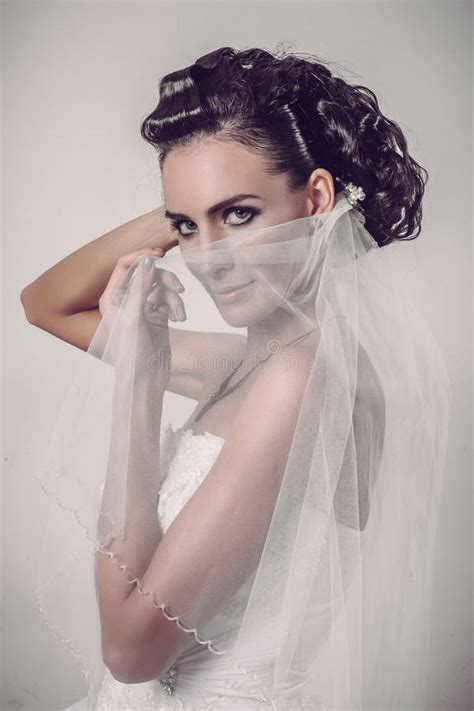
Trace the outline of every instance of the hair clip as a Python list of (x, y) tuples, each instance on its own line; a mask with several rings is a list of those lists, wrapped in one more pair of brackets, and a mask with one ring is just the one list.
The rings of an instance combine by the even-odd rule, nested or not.
[(344, 187), (344, 191), (348, 201), (352, 205), (350, 206), (355, 206), (359, 200), (362, 201), (366, 196), (362, 188), (353, 184), (354, 183), (350, 182)]

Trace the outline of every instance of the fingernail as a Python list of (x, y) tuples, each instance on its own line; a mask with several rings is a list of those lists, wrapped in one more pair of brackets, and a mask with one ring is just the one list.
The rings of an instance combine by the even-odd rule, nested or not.
[(150, 256), (147, 255), (143, 260), (142, 265), (142, 269), (144, 270), (148, 270), (151, 266), (152, 262)]

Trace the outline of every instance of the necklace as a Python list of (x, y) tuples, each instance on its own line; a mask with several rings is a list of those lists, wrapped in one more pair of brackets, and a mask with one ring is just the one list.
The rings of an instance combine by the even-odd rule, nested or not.
[[(197, 422), (202, 417), (204, 413), (208, 411), (216, 402), (232, 392), (240, 385), (244, 382), (260, 363), (267, 361), (274, 353), (270, 353), (268, 356), (258, 361), (255, 366), (238, 381), (226, 390), (226, 387), (231, 378), (237, 371), (243, 362), (244, 358), (242, 358), (234, 370), (223, 381), (216, 392), (212, 394), (207, 403), (202, 407), (197, 416), (192, 419)], [(283, 347), (290, 345), (302, 339), (315, 330), (313, 327), (312, 329), (286, 344)]]

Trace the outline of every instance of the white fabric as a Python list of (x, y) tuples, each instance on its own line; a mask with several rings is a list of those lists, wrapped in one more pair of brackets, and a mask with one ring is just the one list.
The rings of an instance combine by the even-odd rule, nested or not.
[[(186, 711), (235, 709), (239, 711), (271, 709), (271, 705), (258, 695), (254, 699), (242, 697), (238, 688), (233, 690), (235, 671), (228, 664), (227, 659), (214, 655), (209, 655), (203, 645), (197, 644), (174, 665), (178, 669), (173, 695), (168, 694), (158, 680), (134, 684), (124, 684), (118, 681), (107, 671), (104, 677), (96, 707), (96, 711), (118, 711), (124, 709), (138, 711), (169, 711), (176, 708)], [(162, 469), (163, 481), (160, 491), (159, 519), (165, 531), (207, 474), (226, 440), (208, 432), (197, 435), (189, 429), (175, 431), (170, 422), (162, 427), (163, 448), (162, 453), (162, 462), (168, 465)], [(219, 613), (231, 618), (245, 605), (245, 597), (237, 596)], [(305, 705), (299, 704), (294, 707), (303, 711), (319, 711), (318, 699), (311, 699)], [(87, 696), (62, 711), (75, 711), (87, 708)], [(262, 672), (252, 667), (250, 673)]]
[[(239, 227), (232, 235), (208, 244), (190, 240), (164, 257), (157, 270), (142, 270), (142, 259), (129, 270), (91, 343), (87, 367), (68, 393), (39, 474), (43, 487), (53, 498), (51, 524), (46, 534), (38, 578), (38, 598), (49, 625), (62, 637), (80, 664), (89, 684), (88, 711), (101, 709), (101, 689), (118, 691), (102, 661), (93, 562), (95, 554), (105, 554), (122, 570), (144, 602), (176, 622), (197, 644), (176, 660), (177, 675), (167, 700), (154, 693), (156, 681), (124, 690), (123, 696), (148, 695), (137, 704), (168, 704), (157, 708), (233, 708), (227, 700), (210, 701), (209, 696), (230, 686), (239, 709), (413, 710), (426, 708), (433, 565), (451, 394), (442, 354), (390, 256), (392, 246), (380, 249), (342, 193), (332, 211), (257, 230)], [(178, 327), (208, 336), (195, 340), (194, 364), (201, 360), (210, 395), (245, 354), (269, 356), (234, 393), (215, 403), (200, 424), (231, 422), (231, 435), (212, 454), (214, 461), (202, 461), (204, 441), (182, 431), (179, 446), (199, 446), (189, 458), (162, 446), (159, 430), (169, 417), (169, 365), (183, 372), (190, 364), (178, 361), (166, 314), (149, 304), (165, 305), (172, 273), (182, 280), (188, 319)], [(214, 287), (254, 281), (232, 301), (215, 296)], [(154, 558), (143, 557), (159, 527), (159, 540)], [(253, 364), (245, 362), (234, 384)], [(305, 340), (293, 347), (290, 342), (307, 333)]]

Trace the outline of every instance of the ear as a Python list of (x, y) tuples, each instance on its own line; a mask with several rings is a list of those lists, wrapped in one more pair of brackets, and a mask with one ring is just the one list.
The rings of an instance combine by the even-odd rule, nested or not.
[(306, 202), (309, 216), (317, 213), (328, 212), (333, 208), (335, 201), (335, 191), (333, 178), (330, 172), (323, 168), (318, 168), (313, 171), (308, 179), (306, 188), (307, 198)]

